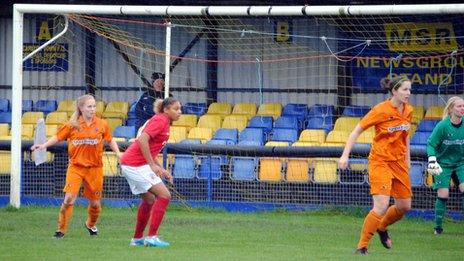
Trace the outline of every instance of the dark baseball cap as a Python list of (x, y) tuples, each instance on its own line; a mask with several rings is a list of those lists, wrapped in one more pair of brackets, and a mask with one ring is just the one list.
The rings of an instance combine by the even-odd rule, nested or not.
[(152, 79), (152, 81), (154, 81), (158, 79), (160, 79), (164, 80), (165, 78), (165, 74), (158, 72), (154, 72), (151, 77)]

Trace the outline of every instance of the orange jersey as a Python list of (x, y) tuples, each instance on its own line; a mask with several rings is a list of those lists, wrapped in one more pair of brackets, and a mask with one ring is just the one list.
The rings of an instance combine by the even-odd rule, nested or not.
[(392, 104), (391, 99), (380, 103), (371, 109), (367, 115), (360, 121), (360, 127), (365, 130), (375, 125), (375, 134), (371, 151), (369, 156), (369, 160), (376, 161), (391, 161), (404, 160), (407, 150), (407, 142), (408, 132), (411, 124), (413, 107), (408, 104), (404, 104), (404, 109), (402, 113)]
[(59, 140), (67, 140), (68, 144), (68, 155), (70, 164), (82, 167), (103, 167), (102, 158), (104, 145), (104, 141), (111, 142), (112, 136), (106, 121), (97, 117), (94, 117), (89, 127), (81, 116), (78, 120), (81, 130), (79, 131), (75, 129), (69, 122), (60, 127), (56, 135)]

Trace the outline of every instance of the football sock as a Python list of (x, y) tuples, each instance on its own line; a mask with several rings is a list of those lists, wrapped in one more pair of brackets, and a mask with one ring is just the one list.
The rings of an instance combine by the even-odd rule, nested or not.
[(170, 199), (159, 197), (158, 197), (155, 202), (152, 209), (151, 216), (151, 222), (149, 230), (148, 236), (152, 236), (157, 235), (157, 232), (160, 225), (164, 216), (167, 206), (169, 205)]
[(66, 233), (68, 228), (68, 224), (71, 219), (73, 214), (73, 210), (74, 204), (70, 204), (62, 203), (59, 214), (58, 223), (58, 230), (62, 232), (62, 233)]
[(443, 224), (444, 214), (446, 210), (447, 198), (443, 198), (437, 197), (435, 204), (435, 228), (440, 227), (438, 228), (442, 228)]
[(149, 204), (145, 201), (142, 201), (139, 206), (136, 219), (136, 223), (135, 232), (133, 238), (134, 238), (138, 239), (143, 237), (143, 233), (146, 226), (150, 217), (150, 213), (153, 205), (153, 203)]
[(397, 205), (393, 205), (389, 207), (385, 215), (379, 224), (378, 230), (383, 231), (387, 230), (387, 227), (392, 224), (393, 224), (399, 220), (404, 216), (404, 214), (399, 212), (396, 206)]
[(361, 232), (360, 239), (357, 247), (358, 249), (366, 247), (367, 248), (369, 242), (372, 237), (377, 230), (379, 224), (382, 218), (383, 217), (379, 215), (372, 210), (371, 210), (365, 218)]
[(101, 212), (101, 206), (95, 207), (93, 207), (89, 205), (87, 210), (88, 214), (88, 216), (86, 224), (88, 228), (92, 228), (96, 223), (99, 216)]

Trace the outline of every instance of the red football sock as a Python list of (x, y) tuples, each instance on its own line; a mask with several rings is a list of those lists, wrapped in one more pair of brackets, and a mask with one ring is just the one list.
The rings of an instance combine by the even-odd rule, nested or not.
[(167, 206), (169, 205), (170, 199), (158, 197), (155, 202), (152, 209), (151, 218), (151, 222), (149, 230), (148, 236), (153, 236), (157, 235), (157, 232), (160, 225), (163, 219)]
[(143, 200), (140, 204), (138, 209), (136, 222), (135, 231), (133, 238), (137, 238), (138, 239), (143, 237), (143, 233), (146, 226), (150, 217), (150, 214), (153, 204), (154, 203), (150, 204)]

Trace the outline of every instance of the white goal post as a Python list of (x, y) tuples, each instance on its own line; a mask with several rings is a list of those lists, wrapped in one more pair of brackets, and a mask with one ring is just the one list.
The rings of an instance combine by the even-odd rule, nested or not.
[[(419, 14), (423, 15), (442, 14), (464, 14), (464, 4), (409, 5), (382, 5), (360, 6), (139, 6), (73, 5), (19, 4), (13, 4), (13, 29), (12, 72), (12, 93), (11, 158), (10, 204), (16, 208), (20, 208), (21, 168), (21, 123), (23, 80), (23, 20), (24, 14), (43, 14), (47, 13), (60, 14), (67, 14), (122, 15), (163, 16), (219, 16), (223, 15), (247, 17), (296, 16), (346, 16), (369, 15), (412, 15)], [(166, 58), (170, 55), (168, 37), (166, 37)], [(166, 62), (166, 72), (168, 72), (169, 64)], [(167, 32), (169, 34), (169, 25)], [(169, 88), (169, 82), (166, 87)]]

